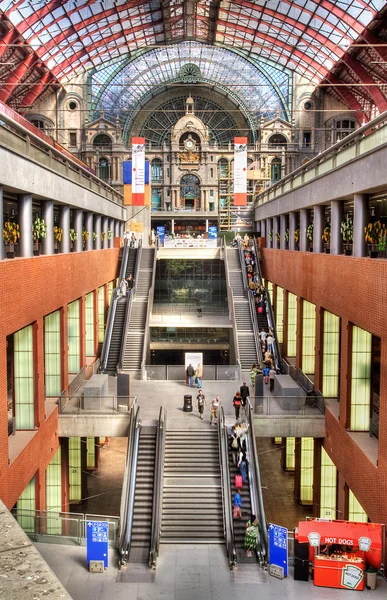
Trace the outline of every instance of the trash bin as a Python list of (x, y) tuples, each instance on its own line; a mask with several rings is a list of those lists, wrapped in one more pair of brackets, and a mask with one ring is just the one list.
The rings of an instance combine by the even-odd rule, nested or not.
[(366, 579), (366, 588), (372, 590), (376, 589), (376, 583), (377, 569), (372, 567), (367, 567), (365, 571)]
[(184, 402), (183, 411), (186, 412), (192, 412), (192, 395), (184, 395)]

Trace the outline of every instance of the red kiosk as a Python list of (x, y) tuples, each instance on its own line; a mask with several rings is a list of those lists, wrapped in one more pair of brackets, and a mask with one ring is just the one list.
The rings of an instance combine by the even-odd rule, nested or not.
[(317, 586), (356, 590), (360, 591), (364, 589), (364, 571), (366, 567), (380, 568), (382, 557), (382, 544), (383, 526), (375, 523), (362, 523), (343, 521), (328, 521), (316, 519), (313, 519), (299, 523), (295, 536), (299, 543), (309, 545), (309, 561), (313, 562), (314, 572), (314, 584)]

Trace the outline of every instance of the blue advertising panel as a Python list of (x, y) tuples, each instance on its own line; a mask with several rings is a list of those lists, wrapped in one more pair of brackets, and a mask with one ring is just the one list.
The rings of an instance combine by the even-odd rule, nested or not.
[(288, 532), (287, 528), (272, 524), (269, 524), (269, 562), (274, 565), (279, 566), (284, 568), (284, 575), (287, 576), (288, 572)]
[[(132, 183), (132, 161), (123, 161), (123, 183), (131, 185)], [(145, 178), (144, 182), (145, 184), (149, 184), (150, 176), (150, 165), (149, 161), (145, 161), (145, 175), (144, 173)]]
[(215, 239), (217, 238), (217, 234), (218, 230), (217, 226), (209, 226), (208, 233), (208, 234), (209, 239)]
[(96, 521), (86, 521), (87, 537), (87, 565), (88, 567), (91, 560), (103, 560), (106, 569), (108, 566), (108, 529), (109, 525), (108, 522)]
[(163, 246), (164, 246), (165, 228), (164, 226), (157, 226), (156, 231), (156, 232), (158, 236), (160, 245)]

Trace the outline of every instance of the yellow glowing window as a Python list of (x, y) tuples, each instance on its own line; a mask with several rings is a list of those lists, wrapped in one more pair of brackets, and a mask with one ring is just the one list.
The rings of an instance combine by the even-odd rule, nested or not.
[(370, 426), (370, 411), (371, 389), (371, 360), (372, 334), (358, 327), (353, 326), (352, 331), (352, 358), (351, 381), (351, 402), (350, 425), (351, 430), (358, 431), (368, 431)]
[(80, 502), (82, 498), (81, 483), (82, 478), (81, 463), (81, 437), (70, 437), (69, 440), (69, 498), (70, 502)]
[(281, 445), (282, 443), (282, 437), (275, 437), (274, 440), (274, 444), (277, 445)]
[(35, 425), (34, 410), (34, 363), (33, 340), (33, 326), (28, 326), (19, 331), (14, 334), (14, 383), (15, 405), (15, 413), (16, 429), (25, 430), (33, 430)]
[(94, 293), (92, 292), (87, 294), (85, 298), (85, 314), (86, 336), (86, 356), (95, 356), (94, 331), (95, 320), (94, 313)]
[(287, 357), (296, 357), (296, 343), (297, 321), (297, 296), (289, 292), (288, 295), (288, 308), (287, 331)]
[(324, 311), (324, 324), (323, 347), (323, 369), (322, 392), (325, 397), (336, 398), (338, 394), (339, 376), (339, 360), (340, 338), (340, 318), (327, 311)]
[(295, 438), (293, 437), (287, 437), (286, 440), (286, 470), (290, 471), (294, 471), (295, 467)]
[(306, 505), (313, 505), (313, 474), (314, 452), (314, 439), (311, 437), (306, 437), (301, 439), (301, 467), (300, 490), (300, 496), (301, 504)]
[(47, 532), (51, 534), (61, 534), (62, 532), (60, 515), (58, 514), (62, 512), (62, 484), (61, 461), (61, 448), (60, 446), (52, 459), (46, 470), (46, 488), (47, 518)]
[(76, 300), (68, 305), (68, 369), (69, 373), (75, 374), (80, 371), (80, 313), (79, 300)]
[(322, 447), (321, 452), (321, 471), (320, 494), (320, 517), (327, 519), (336, 519), (337, 495), (337, 470), (333, 462), (330, 458), (326, 451)]
[(277, 339), (279, 343), (283, 343), (283, 310), (284, 300), (283, 302), (284, 291), (282, 287), (278, 286), (277, 285), (276, 302), (276, 310), (275, 314), (276, 324), (276, 329)]
[(104, 340), (105, 312), (105, 290), (104, 286), (98, 287), (98, 342), (102, 343)]
[(368, 522), (368, 516), (359, 502), (351, 490), (349, 490), (349, 506), (348, 504), (349, 509), (348, 520), (356, 522)]
[(111, 300), (114, 288), (114, 283), (113, 281), (109, 281), (108, 284), (108, 305), (110, 308)]
[(273, 283), (268, 281), (266, 281), (266, 285), (269, 295), (271, 303), (273, 304)]
[(36, 530), (34, 524), (35, 520), (36, 498), (36, 492), (35, 477), (33, 477), (20, 496), (17, 502), (17, 520), (26, 533), (32, 533)]
[(93, 437), (87, 437), (87, 469), (94, 469), (95, 467), (95, 438)]
[(307, 374), (314, 374), (315, 370), (315, 343), (316, 321), (316, 309), (315, 305), (304, 300), (303, 301), (303, 322), (302, 345), (302, 371)]

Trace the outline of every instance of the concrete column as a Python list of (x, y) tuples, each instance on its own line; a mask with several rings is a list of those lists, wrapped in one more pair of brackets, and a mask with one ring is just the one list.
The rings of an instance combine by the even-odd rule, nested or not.
[(296, 231), (297, 227), (297, 214), (296, 212), (292, 212), (290, 213), (289, 214), (289, 250), (290, 250), (294, 251), (296, 248), (296, 244), (294, 238), (294, 232)]
[(261, 220), (260, 232), (261, 236), (261, 237), (265, 238), (266, 236), (266, 220)]
[(114, 241), (114, 219), (109, 219), (108, 224), (108, 229), (111, 233), (111, 237), (108, 241), (108, 247), (111, 248), (113, 247)]
[(59, 213), (59, 225), (63, 231), (62, 236), (62, 240), (60, 244), (60, 253), (70, 253), (70, 236), (69, 238), (70, 232), (70, 206), (61, 206)]
[(365, 239), (364, 229), (367, 225), (368, 221), (368, 196), (364, 194), (354, 194), (354, 223), (353, 256), (360, 257), (366, 257), (367, 249)]
[(82, 235), (83, 231), (83, 211), (80, 209), (76, 209), (74, 212), (74, 228), (78, 235), (78, 236), (74, 243), (74, 252), (82, 252), (83, 248), (83, 239)]
[(280, 216), (280, 235), (281, 233), (280, 242), (280, 248), (284, 250), (285, 249), (287, 248), (285, 236), (285, 234), (288, 228), (288, 214), (284, 214)]
[(20, 237), (19, 241), (20, 255), (22, 257), (29, 257), (33, 256), (33, 246), (32, 223), (32, 194), (26, 194), (24, 195), (20, 195), (18, 199), (19, 211), (19, 217)]
[(209, 219), (206, 219), (205, 222), (205, 231), (208, 232), (209, 230)]
[[(3, 189), (1, 185), (0, 187), (0, 223), (3, 224), (4, 222), (4, 213), (3, 194)], [(0, 260), (4, 260), (4, 244), (0, 242)]]
[(171, 219), (171, 233), (174, 234), (174, 232), (175, 220), (173, 219)]
[(93, 230), (93, 215), (90, 211), (85, 214), (85, 229), (89, 234), (88, 239), (85, 246), (85, 250), (90, 251), (93, 249), (93, 236), (92, 238)]
[(45, 222), (46, 226), (46, 237), (42, 241), (43, 250), (43, 254), (50, 255), (54, 253), (54, 206), (52, 201), (42, 201), (42, 217)]
[(281, 233), (280, 230), (280, 228), (279, 217), (273, 217), (273, 248), (277, 249), (278, 247), (279, 249), (279, 245), (276, 238), (277, 233)]
[(332, 200), (331, 203), (331, 254), (338, 255), (342, 253), (342, 244), (341, 227), (341, 223), (343, 219), (343, 201), (339, 200)]
[(94, 215), (94, 231), (97, 235), (97, 237), (94, 244), (94, 249), (100, 250), (101, 248), (101, 215)]
[(306, 235), (306, 230), (310, 223), (310, 213), (309, 209), (301, 209), (300, 214), (300, 250), (304, 252), (309, 251), (309, 241)]
[(323, 242), (322, 237), (325, 224), (325, 213), (324, 206), (320, 205), (316, 205), (314, 208), (314, 221), (313, 244), (313, 251), (316, 253), (323, 253)]
[(125, 223), (121, 221), (120, 222), (120, 237), (122, 237), (123, 239), (125, 228)]
[(105, 234), (105, 239), (102, 244), (103, 249), (107, 249), (108, 247), (108, 241), (107, 237), (108, 229), (108, 219), (105, 215), (103, 218), (102, 216), (102, 230)]
[(120, 237), (120, 222), (117, 220), (115, 220), (114, 231), (114, 237)]
[(270, 231), (272, 231), (272, 220), (273, 219), (270, 218), (266, 219), (266, 243), (268, 248), (273, 248), (273, 242), (274, 241), (270, 240)]

